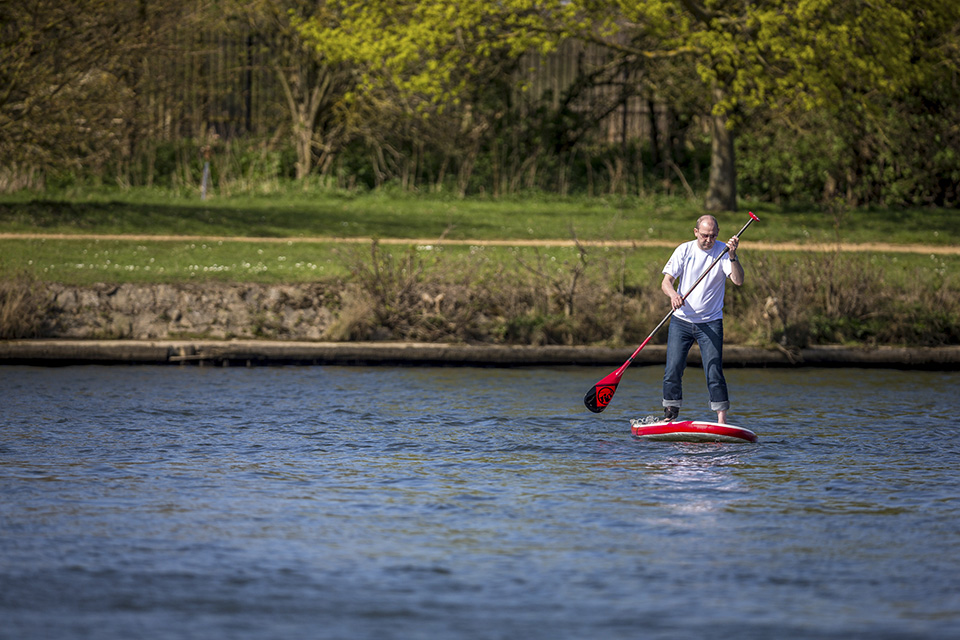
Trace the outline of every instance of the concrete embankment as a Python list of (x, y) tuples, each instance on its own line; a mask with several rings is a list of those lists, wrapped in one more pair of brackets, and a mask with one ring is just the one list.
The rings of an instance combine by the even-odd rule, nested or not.
[[(217, 366), (300, 365), (389, 365), (510, 367), (515, 366), (619, 366), (633, 353), (633, 348), (438, 344), (399, 342), (295, 342), (252, 340), (40, 340), (0, 340), (0, 364), (23, 364), (47, 366), (78, 364), (165, 364)], [(726, 367), (848, 367), (945, 370), (960, 370), (960, 347), (924, 348), (875, 347), (871, 348), (828, 346), (786, 351), (726, 346), (724, 359)], [(665, 346), (647, 346), (634, 360), (635, 365), (663, 365)], [(699, 355), (695, 347), (690, 356), (690, 364), (699, 364)]]

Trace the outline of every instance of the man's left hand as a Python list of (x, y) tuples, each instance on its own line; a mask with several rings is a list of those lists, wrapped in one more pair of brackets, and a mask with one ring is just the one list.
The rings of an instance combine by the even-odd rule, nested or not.
[(739, 242), (739, 238), (735, 236), (728, 240), (726, 244), (729, 250), (730, 256), (731, 258), (735, 257)]

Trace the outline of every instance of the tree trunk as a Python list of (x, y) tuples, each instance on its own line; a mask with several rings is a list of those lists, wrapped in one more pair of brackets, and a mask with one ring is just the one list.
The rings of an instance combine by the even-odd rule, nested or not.
[(712, 137), (711, 152), (711, 163), (708, 190), (705, 200), (705, 210), (710, 211), (732, 211), (736, 209), (737, 203), (735, 157), (734, 145), (735, 137), (733, 133), (727, 126), (727, 115), (711, 115), (711, 133)]
[(313, 130), (304, 122), (302, 116), (295, 121), (294, 127), (295, 143), (297, 153), (296, 172), (296, 180), (302, 180), (308, 176), (312, 168), (312, 146)]
[(326, 76), (322, 82), (311, 87), (309, 70), (302, 66), (296, 66), (289, 74), (277, 63), (274, 68), (282, 86), (292, 120), (297, 155), (296, 172), (297, 181), (306, 178), (312, 170), (314, 132), (318, 113), (327, 84)]
[(656, 109), (656, 103), (652, 98), (648, 98), (647, 104), (649, 123), (649, 130), (651, 150), (651, 166), (655, 167), (660, 163), (659, 140), (659, 126)]

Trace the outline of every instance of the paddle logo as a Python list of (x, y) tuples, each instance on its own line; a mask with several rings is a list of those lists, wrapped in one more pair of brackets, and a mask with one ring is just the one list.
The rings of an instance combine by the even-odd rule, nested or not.
[(603, 408), (607, 406), (612, 399), (613, 396), (616, 389), (616, 385), (598, 385), (596, 388), (596, 403), (599, 408)]

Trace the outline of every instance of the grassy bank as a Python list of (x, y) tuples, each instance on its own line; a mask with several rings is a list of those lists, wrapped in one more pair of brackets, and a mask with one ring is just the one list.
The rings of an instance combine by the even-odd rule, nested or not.
[[(300, 193), (197, 203), (150, 191), (76, 194), (71, 199), (20, 195), (0, 199), (0, 233), (138, 234), (135, 240), (81, 238), (0, 240), (0, 315), (4, 337), (31, 334), (21, 318), (35, 316), (44, 282), (87, 286), (96, 283), (325, 283), (331, 293), (327, 301), (338, 318), (334, 339), (382, 338), (534, 344), (634, 344), (641, 341), (667, 310), (659, 290), (660, 270), (675, 243), (686, 240), (699, 211), (689, 201), (566, 200), (547, 198), (501, 201)], [(751, 243), (877, 242), (947, 246), (950, 211), (817, 213), (752, 207), (762, 219), (745, 235), (742, 254), (749, 278), (743, 288), (728, 287), (727, 342), (788, 348), (817, 344), (897, 344), (923, 346), (960, 343), (960, 256), (916, 253), (857, 253), (751, 250)], [(424, 242), (394, 245), (306, 240), (313, 237), (432, 238), (491, 240), (654, 240), (664, 246), (516, 247)], [(241, 242), (219, 239), (155, 239), (181, 235), (274, 238), (270, 241)], [(736, 232), (746, 214), (721, 215), (722, 234)]]
[[(684, 240), (691, 236), (692, 222), (704, 212), (695, 201), (678, 198), (563, 198), (542, 194), (528, 198), (486, 199), (461, 199), (407, 194), (314, 192), (293, 189), (268, 196), (246, 196), (202, 201), (153, 190), (97, 191), (56, 194), (20, 193), (0, 196), (0, 232), (22, 232), (231, 236), (284, 238), (313, 237), (446, 238), (455, 239), (569, 239), (575, 236), (584, 240)], [(957, 245), (954, 235), (946, 232), (959, 214), (953, 209), (916, 209), (890, 211), (855, 210), (831, 213), (808, 210), (787, 210), (760, 203), (743, 204), (743, 212), (719, 214), (722, 233), (734, 233), (747, 219), (746, 210), (753, 210), (763, 222), (750, 229), (750, 239), (759, 242), (785, 242), (807, 244), (831, 242)]]

